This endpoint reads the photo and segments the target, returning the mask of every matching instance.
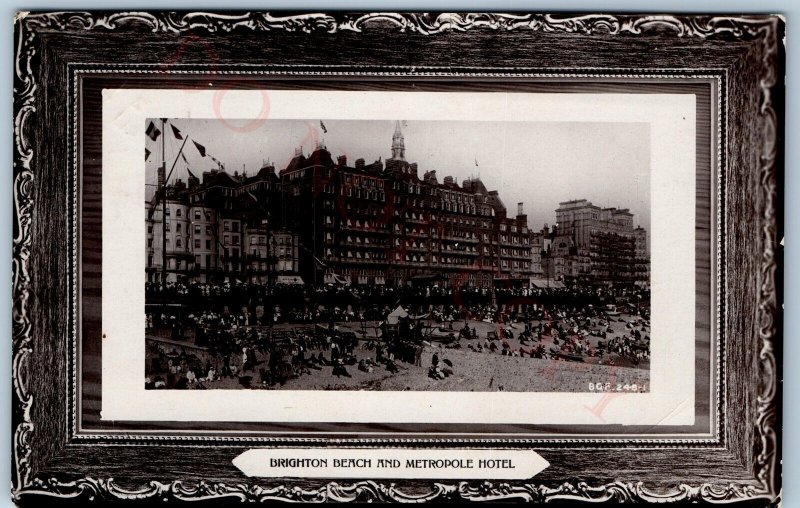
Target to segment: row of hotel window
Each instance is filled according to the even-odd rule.
[[[353,220],[348,218],[343,225],[345,227],[350,227],[370,229],[381,229],[383,224],[379,222],[372,222],[368,220],[361,221],[360,219]],[[470,239],[479,239],[475,233],[466,231],[453,230],[444,235],[455,238]],[[424,229],[410,228],[405,228],[407,233],[414,235],[417,234],[429,234],[433,237],[438,237],[439,235],[436,228],[430,228],[427,233]],[[528,245],[528,239],[524,237],[520,240],[519,236],[511,236],[511,243],[516,244]],[[325,215],[325,225],[330,226],[334,224],[334,220],[333,216]],[[399,224],[394,224],[394,233],[404,233],[404,228]],[[500,235],[500,241],[503,243],[509,243],[509,235]],[[482,233],[483,241],[489,241],[490,238],[488,233]]]
[[[440,205],[438,201],[430,201],[426,206],[437,209],[440,208],[445,211],[475,215],[478,210],[474,204],[470,204],[467,200],[458,200],[454,201],[444,200]],[[386,202],[386,192],[371,190],[364,190],[357,188],[347,186],[345,187],[340,187],[339,192],[340,196],[354,197],[358,199],[365,199]],[[329,194],[335,194],[335,187],[330,184],[323,185],[323,192]],[[494,210],[489,208],[480,209],[481,215],[490,216],[494,216]],[[396,195],[392,201],[396,204],[400,204],[404,201],[402,196]],[[292,195],[298,196],[300,191],[299,187],[294,187]],[[420,200],[420,207],[425,204]]]
[[[377,260],[387,260],[385,253],[375,253],[355,251],[343,251],[341,257],[352,259]],[[394,258],[395,261],[419,262],[427,262],[427,256],[425,255],[395,253]],[[441,264],[470,264],[474,262],[473,260],[468,258],[446,257],[441,257]],[[530,261],[517,261],[501,260],[501,266],[505,268],[511,266],[515,268],[524,267]],[[332,259],[335,257],[333,249],[326,249],[326,259]],[[430,262],[434,264],[439,263],[439,259],[435,254],[430,257]]]
[[[380,178],[373,178],[345,173],[340,173],[340,179],[345,185],[354,186],[383,190],[384,186],[384,180]],[[285,174],[289,181],[305,178],[308,174],[308,169],[299,169]],[[323,170],[323,177],[329,179],[332,177],[332,172],[328,167]],[[325,186],[333,188],[333,184]]]
[[[438,221],[436,220],[440,218],[433,214],[426,215],[424,212],[408,211],[402,212],[400,208],[394,209],[394,216],[399,217],[401,216],[407,219],[425,221],[432,225],[438,222],[463,226],[481,227],[487,230],[490,226],[490,222],[486,220],[479,220],[449,215],[445,215]],[[357,215],[369,215],[373,217],[383,216],[385,211],[383,208],[367,206],[366,207],[356,206],[354,207],[352,203],[347,203],[346,208],[348,213],[353,213]],[[501,232],[509,231],[514,234],[518,233],[527,234],[529,229],[524,226],[519,227],[515,224],[509,225],[502,223],[498,226]],[[328,209],[335,209],[334,202],[330,200],[324,200],[324,207]],[[407,204],[414,210],[419,209],[416,200]],[[333,219],[326,219],[327,223],[332,223]],[[349,221],[347,225],[352,225]]]

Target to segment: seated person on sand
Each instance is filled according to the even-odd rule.
[[[333,366],[333,372],[332,370],[333,375],[339,377],[339,376],[352,377],[346,369],[342,361],[338,360]]]
[[[386,370],[393,374],[399,372],[399,369],[395,362],[391,359],[386,360]]]
[[[444,379],[446,376],[438,366],[431,366],[428,371],[428,376],[434,379]]]
[[[441,361],[445,365],[442,367],[443,373],[444,371],[446,375],[449,375],[453,373],[452,369],[453,365],[452,361],[446,358]]]
[[[364,372],[365,372],[369,373],[373,371],[372,367],[367,365],[364,359],[361,359],[358,364],[358,369]]]

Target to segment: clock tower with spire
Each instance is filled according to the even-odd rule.
[[[397,120],[394,134],[392,140],[392,158],[396,160],[405,160],[405,153],[404,138],[401,130],[401,126],[399,121]]]

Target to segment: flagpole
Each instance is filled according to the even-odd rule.
[[[169,174],[165,176],[162,191],[162,286],[165,293],[167,285],[167,264],[166,233],[167,213],[166,215],[167,205],[167,187],[168,181],[172,174],[188,138],[188,136],[186,136],[172,165]],[[165,140],[166,136],[165,125],[166,121],[162,118],[162,163],[164,171],[166,172],[165,147]]]
[[[166,263],[167,259],[166,248],[166,238],[167,240],[166,229],[167,222],[166,213],[166,191],[167,179],[165,178],[161,188],[162,198],[162,285],[163,293],[162,297],[165,305],[166,300],[167,278],[167,268]],[[162,118],[162,171],[166,172],[165,145],[166,131],[165,127],[166,119]]]

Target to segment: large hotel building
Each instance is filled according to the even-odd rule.
[[[532,232],[519,202],[516,215],[510,216],[497,191],[488,191],[479,178],[466,179],[460,184],[448,175],[440,181],[434,169],[420,174],[417,164],[406,162],[404,138],[398,121],[392,140],[390,157],[384,162],[348,161],[344,155],[334,159],[322,142],[307,156],[298,149],[289,164],[278,171],[268,163],[254,175],[213,171],[165,186],[163,169],[159,171],[159,188],[166,189],[166,199],[155,199],[146,204],[148,282],[183,281],[216,282],[231,281],[321,284],[325,283],[402,285],[418,282],[433,282],[447,286],[527,286],[544,275],[567,280],[570,275],[600,270],[612,280],[622,264],[635,260],[635,253],[628,256],[627,226],[623,227],[621,254],[605,255],[600,245],[613,245],[618,236],[603,236],[583,226],[582,205],[565,203],[557,210],[559,227],[552,231]],[[166,244],[161,209],[166,200]],[[615,224],[622,211],[608,219]],[[605,283],[601,276],[590,280]]]

